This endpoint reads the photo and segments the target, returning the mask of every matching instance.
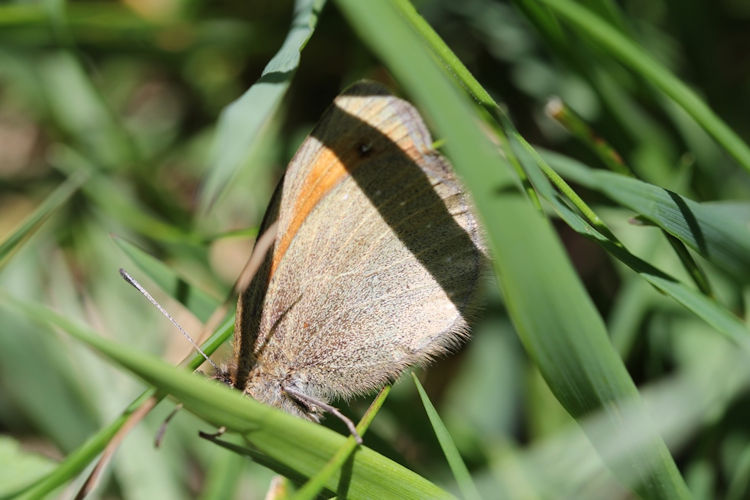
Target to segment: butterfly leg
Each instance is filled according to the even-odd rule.
[[[218,428],[216,432],[212,433],[207,433],[199,430],[199,434],[202,438],[211,440],[219,437],[223,435],[227,430],[226,426],[222,426]]]
[[[336,408],[324,402],[303,393],[291,387],[284,387],[284,392],[307,408],[312,405],[322,409],[332,414],[342,421],[347,427],[350,433],[355,439],[356,442],[361,445],[363,441],[356,428],[353,422]]]

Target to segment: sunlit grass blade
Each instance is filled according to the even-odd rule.
[[[485,108],[494,112],[498,105],[491,96],[472,75],[463,63],[417,11],[409,0],[394,0],[392,4],[417,33],[426,41],[428,46],[447,70],[447,75],[453,77]]]
[[[698,203],[658,186],[616,174],[592,169],[577,161],[552,152],[545,152],[543,156],[550,165],[564,176],[588,188],[598,190],[620,204],[632,210],[678,239],[736,279],[745,280],[750,279],[750,234],[745,219],[731,217],[731,213],[712,204]]]
[[[497,121],[507,120],[505,112],[475,78],[467,68],[442,39],[416,10],[408,0],[395,0],[390,3],[411,27],[425,41],[425,45],[435,56],[445,77],[455,80],[456,84],[464,88],[469,94],[487,113],[485,118],[493,129],[511,165],[516,168],[516,173],[525,186],[526,191],[532,202],[537,203],[536,194],[526,183],[525,175],[511,149],[506,145],[505,132]]]
[[[732,346],[717,341],[697,362],[697,366],[684,370],[656,383],[642,387],[641,397],[653,419],[644,422],[638,403],[622,405],[624,431],[608,440],[608,446],[599,450],[607,463],[626,458],[630,451],[647,442],[650,426],[665,437],[674,447],[681,448],[707,417],[715,412],[735,396],[746,391],[750,381],[745,357],[734,355]],[[623,492],[615,493],[612,488],[620,489],[611,477],[592,491],[587,488],[606,475],[600,460],[576,428],[563,428],[505,459],[501,458],[497,471],[501,484],[508,484],[509,498],[519,498],[519,492],[512,487],[519,483],[518,477],[532,478],[529,485],[538,498],[620,498],[628,495]],[[596,412],[578,421],[587,434],[602,435],[610,432],[605,412]],[[535,498],[524,490],[525,498]],[[588,495],[581,495],[582,490],[587,491]],[[722,384],[717,384],[715,380],[722,380]]]
[[[606,140],[597,135],[587,122],[559,98],[555,97],[549,101],[545,107],[546,114],[560,124],[570,133],[580,141],[611,171],[620,173],[624,175],[632,175],[630,168],[623,162],[621,157]]]
[[[338,0],[338,4],[360,36],[384,62],[446,141],[445,149],[471,192],[484,222],[493,256],[493,263],[511,318],[527,350],[539,367],[554,394],[573,416],[579,417],[598,408],[605,408],[612,437],[622,425],[618,400],[637,398],[638,393],[621,360],[610,344],[603,322],[573,269],[550,225],[516,190],[509,173],[510,169],[495,152],[479,126],[469,103],[452,85],[438,66],[426,44],[389,2],[362,3],[351,0]],[[655,433],[625,460],[610,464],[618,475],[629,478],[629,484],[642,495],[657,498],[688,498],[687,487],[665,445]],[[595,446],[603,448],[602,436],[591,436]]]
[[[461,456],[454,442],[423,387],[414,373],[411,374],[418,391],[424,407],[434,431],[453,474],[462,493],[465,500],[480,500],[481,497]]]
[[[201,195],[202,212],[206,211],[216,200],[247,156],[247,152],[280,103],[300,62],[301,51],[312,35],[325,0],[296,0],[294,14],[287,36],[280,49],[264,69],[260,79],[247,90],[244,94],[225,109],[219,119],[210,162],[212,168],[205,181]]]
[[[738,318],[710,297],[685,285],[642,259],[630,253],[624,245],[616,239],[609,229],[603,222],[549,166],[534,149],[528,151],[520,150],[518,155],[536,189],[553,207],[557,213],[573,230],[599,243],[613,256],[636,272],[654,286],[672,298],[712,326],[720,333],[750,354],[750,334]],[[585,219],[569,207],[552,187],[551,183],[542,173],[543,168],[546,175],[557,181],[556,185],[562,192],[567,202],[572,204],[585,215]],[[573,161],[557,155],[547,154],[544,158],[552,156],[559,159],[558,164],[573,165]],[[511,144],[523,142],[528,148],[532,148],[521,137],[517,138],[515,134],[510,134]],[[618,178],[631,179],[628,177],[617,175]],[[586,169],[583,164],[575,168]]]
[[[271,407],[263,405],[218,383],[99,337],[48,309],[33,304],[23,303],[8,297],[4,298],[39,321],[60,328],[105,356],[136,374],[150,384],[184,404],[185,408],[216,427],[224,426],[231,431],[239,433],[259,452],[306,477],[312,477],[341,449],[347,438],[324,427],[290,415]],[[449,494],[425,479],[368,448],[361,448],[352,460],[348,490],[350,498],[451,498]],[[326,488],[336,491],[340,477],[338,469],[326,482]]]
[[[219,306],[220,302],[180,277],[171,269],[152,256],[146,253],[134,245],[119,237],[113,236],[115,242],[133,261],[152,280],[163,290],[181,303],[199,319],[203,322],[207,321],[215,309]]]
[[[73,452],[69,454],[45,477],[24,489],[23,494],[20,498],[40,498],[78,476],[102,451],[125,423],[130,415],[134,411],[147,399],[156,395],[156,389],[150,388],[137,397],[117,418],[101,429]],[[38,306],[30,306],[13,300],[6,296],[0,295],[0,300],[4,299],[15,303],[32,318],[43,321],[50,326],[59,327],[67,331],[82,331],[84,335],[95,336],[94,332],[87,331],[54,313]],[[214,334],[201,346],[204,351],[210,355],[223,343],[227,340],[233,331],[234,321],[230,319],[220,326]],[[186,364],[187,369],[194,370],[204,362],[204,357],[194,352]]]
[[[28,240],[56,210],[60,208],[89,178],[89,173],[85,170],[78,170],[47,196],[37,208],[25,218],[23,222],[0,243],[0,270],[5,266],[15,251],[19,249],[23,242]]]
[[[591,39],[598,45],[642,77],[653,84],[680,106],[738,161],[746,170],[750,170],[750,148],[738,135],[721,120],[697,94],[618,30],[607,23],[581,5],[567,0],[543,0],[545,4],[570,23],[579,31]]]
[[[354,436],[349,436],[346,442],[326,464],[321,470],[317,473],[301,488],[297,492],[292,498],[294,500],[314,500],[323,490],[326,484],[332,475],[341,469],[357,450],[357,445]],[[358,434],[363,436],[385,401],[392,386],[388,385],[382,389],[368,409],[356,427]],[[348,485],[344,484],[338,490],[338,495],[342,498],[348,497]]]

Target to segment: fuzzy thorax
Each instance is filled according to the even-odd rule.
[[[260,402],[280,409],[288,413],[316,422],[320,420],[324,410],[310,403],[291,396],[285,389],[289,389],[306,395],[313,399],[328,403],[304,378],[288,373],[280,373],[269,370],[264,370],[262,366],[257,365],[250,372],[243,392]]]

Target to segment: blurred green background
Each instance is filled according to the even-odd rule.
[[[233,144],[240,162],[212,193],[213,172],[226,145],[216,139],[220,113],[254,83],[290,31],[293,2],[180,2],[173,0],[132,0],[121,2],[6,2],[0,5],[0,239],[5,239],[76,170],[92,172],[24,243],[1,257],[0,286],[11,295],[47,305],[118,342],[176,363],[190,351],[183,338],[117,274],[118,267],[130,268],[191,333],[200,331],[200,321],[141,274],[112,236],[133,243],[218,300],[222,300],[248,257],[254,232],[283,169],[306,134],[340,89],[361,78],[380,80],[398,92],[397,83],[360,40],[334,4],[326,4],[282,101],[249,144]],[[749,200],[749,176],[702,129],[640,77],[563,28],[568,44],[562,46],[534,21],[532,2],[453,1],[415,1],[415,6],[484,87],[507,109],[521,134],[531,143],[564,153],[597,168],[606,167],[590,146],[544,113],[550,98],[559,97],[601,140],[611,146],[641,179],[700,201]],[[498,479],[513,475],[505,459],[509,456],[540,468],[561,467],[519,481],[544,481],[551,496],[625,496],[600,463],[566,462],[530,456],[570,428],[571,419],[550,393],[516,337],[495,283],[488,278],[484,311],[476,318],[472,341],[454,355],[419,373],[484,496],[494,498]],[[37,478],[123,411],[145,386],[64,334],[46,332],[23,314],[3,304],[0,316],[0,472],[1,496]],[[750,3],[739,1],[580,2],[619,22],[642,48],[691,87],[741,138],[750,139]],[[556,222],[563,243],[637,385],[655,384],[678,372],[703,369],[708,355],[725,356],[726,343],[693,315],[636,278],[598,246]],[[175,418],[159,451],[152,447],[153,436],[174,403],[164,402],[131,432],[115,456],[94,498],[263,498],[273,473],[197,438],[197,430],[212,430],[185,411]],[[695,498],[748,498],[750,400],[741,382],[711,413],[688,423],[672,452]],[[368,434],[368,445],[453,492],[456,486],[412,383],[407,379],[397,384]],[[634,212],[583,186],[578,190],[638,256],[682,277],[680,263],[656,229],[633,224]],[[749,294],[743,280],[706,265],[716,296],[728,310],[744,317]],[[367,399],[338,404],[358,419],[369,403]],[[56,493],[70,497],[82,483],[81,477]],[[689,406],[689,394],[673,404]],[[330,417],[325,424],[344,432]]]

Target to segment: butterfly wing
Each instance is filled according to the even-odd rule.
[[[387,93],[378,83],[358,83],[339,96],[295,155],[285,175],[278,205],[278,234],[264,274],[267,285],[256,334],[240,332],[253,338],[253,363],[246,390],[263,401],[261,385],[284,383],[317,398],[352,395],[380,387],[410,365],[423,363],[460,341],[466,330],[465,316],[471,308],[484,257],[479,227],[468,200],[446,160],[431,148],[431,138],[419,114],[410,104]]]

